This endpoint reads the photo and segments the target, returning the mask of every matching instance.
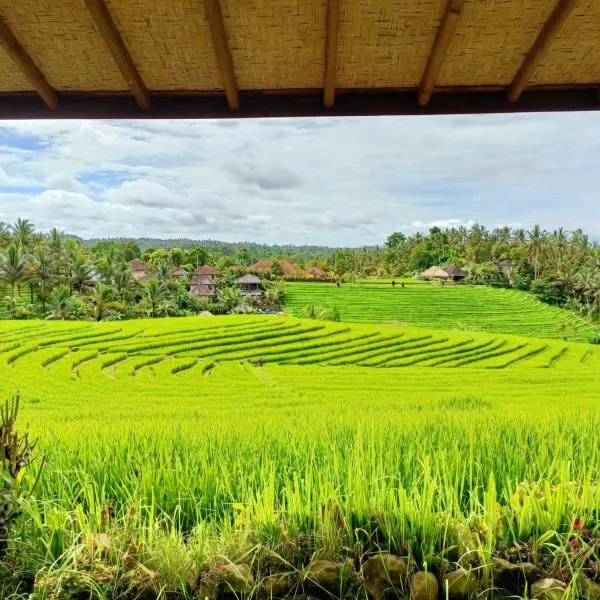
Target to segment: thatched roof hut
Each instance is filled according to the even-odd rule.
[[[150,265],[138,259],[132,259],[128,264],[130,270],[135,281],[141,284],[145,283],[150,279],[151,279],[154,273],[154,268]]]
[[[261,281],[259,277],[253,274],[249,273],[239,277],[236,281],[236,283],[246,285],[251,284],[255,284],[260,285]]]
[[[446,272],[446,271],[438,266],[432,266],[421,273],[420,277],[424,278],[447,279],[451,276]]]
[[[311,276],[317,279],[323,279],[327,277],[327,273],[323,270],[315,266],[308,268],[306,272],[306,273]]]
[[[467,277],[467,273],[460,268],[456,265],[450,265],[443,268],[444,271],[455,281],[461,281]]]
[[[180,267],[179,267],[174,266],[169,269],[169,275],[172,277],[187,277],[189,276],[189,272],[187,270]]]
[[[249,273],[239,277],[236,281],[236,283],[243,293],[243,294],[257,298],[262,297],[262,291],[261,282],[260,278],[253,274]]]

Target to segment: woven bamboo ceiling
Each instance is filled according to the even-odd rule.
[[[462,113],[600,109],[600,0],[0,0],[0,118],[141,117],[220,117]]]

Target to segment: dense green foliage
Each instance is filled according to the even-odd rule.
[[[98,239],[80,240],[87,246],[94,246],[104,243],[129,244],[138,246],[141,252],[151,251],[155,249],[162,249],[166,250],[179,249],[189,250],[200,247],[210,254],[227,257],[239,262],[249,264],[267,258],[279,256],[284,256],[293,261],[298,262],[320,260],[333,254],[337,249],[325,246],[315,245],[263,244],[248,241],[244,242],[226,242],[215,240],[194,240],[186,238],[174,239],[146,238],[111,238],[107,240]]]
[[[441,551],[451,548],[478,561],[489,561],[492,551],[554,530],[567,541],[575,520],[594,528],[599,500],[600,453],[597,442],[600,359],[595,346],[520,338],[327,323],[272,317],[243,316],[101,323],[0,322],[1,393],[6,397],[21,388],[24,418],[43,439],[47,460],[36,494],[17,523],[8,556],[14,572],[31,577],[44,569],[59,573],[89,567],[89,557],[102,556],[105,563],[119,565],[129,553],[159,574],[165,590],[183,590],[190,573],[216,562],[252,556],[267,569],[301,568],[313,557],[354,558],[381,546],[404,555],[408,552],[420,567],[434,564]],[[271,365],[295,357],[299,363],[343,363],[342,353],[352,362],[398,360],[405,368],[370,369],[358,366]],[[425,350],[430,354],[425,364],[452,358],[434,369],[409,365]],[[110,552],[98,551],[100,533],[110,540]],[[516,347],[515,351],[494,356],[493,349]],[[266,355],[265,367],[256,367],[258,353]]]
[[[142,255],[139,245],[133,241],[104,242],[88,247],[54,229],[47,235],[36,233],[32,224],[27,219],[20,219],[10,228],[0,221],[0,317],[16,319],[45,318],[57,320],[120,320],[126,318],[193,315],[207,310],[220,314],[232,312],[252,312],[261,304],[270,307],[277,307],[283,299],[283,287],[277,282],[265,281],[262,303],[244,296],[235,284],[236,276],[244,272],[242,265],[236,270],[228,269],[232,262],[226,257],[212,254],[198,245],[189,249],[173,248],[169,251],[159,248],[148,250]],[[216,296],[209,298],[196,297],[190,290],[191,271],[206,263],[221,264],[226,271],[216,280]],[[136,279],[128,261],[144,258],[146,273]],[[189,275],[178,276],[173,272],[182,267]]]
[[[391,234],[383,248],[348,248],[334,249],[316,246],[269,246],[251,243],[194,242],[181,239],[181,246],[174,246],[172,240],[101,240],[82,242],[61,234],[55,229],[46,236],[36,233],[31,222],[20,218],[12,227],[0,222],[0,281],[5,282],[5,313],[12,318],[52,315],[45,307],[58,286],[67,287],[74,300],[62,303],[59,313],[63,319],[68,311],[72,318],[113,318],[194,314],[207,309],[218,313],[229,312],[237,306],[227,294],[209,306],[191,297],[182,281],[170,276],[170,269],[181,267],[190,272],[205,262],[215,266],[224,274],[220,286],[229,287],[235,277],[247,271],[255,261],[265,257],[275,259],[270,271],[260,274],[268,278],[312,279],[305,269],[318,266],[329,280],[351,282],[371,277],[382,279],[414,275],[431,266],[459,265],[466,271],[468,283],[530,291],[545,303],[566,308],[592,321],[600,319],[600,250],[581,230],[545,232],[537,226],[530,231],[503,228],[490,231],[479,225],[442,230],[434,226],[428,233],[408,236],[398,232]],[[138,257],[150,266],[162,293],[141,291],[128,274],[127,262]],[[98,281],[108,286],[101,311],[95,311],[86,296]],[[295,274],[285,274],[280,263],[284,259],[292,261]],[[23,288],[29,288],[29,296],[24,298]],[[280,300],[282,295],[280,290],[273,293]]]

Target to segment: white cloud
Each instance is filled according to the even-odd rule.
[[[600,239],[600,216],[596,208],[600,177],[596,159],[600,154],[600,115],[591,113],[467,117],[427,117],[344,119],[116,122],[112,121],[21,121],[0,123],[0,164],[0,214],[5,221],[26,215],[44,230],[54,225],[83,236],[126,235],[210,237],[228,240],[344,244],[382,243],[389,233],[480,222],[486,225],[520,223],[527,227],[539,221],[546,228],[581,226]],[[35,140],[36,144],[22,145],[21,139]]]

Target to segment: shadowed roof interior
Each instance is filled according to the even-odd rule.
[[[0,117],[138,116],[143,117],[178,116],[217,117],[286,115],[492,112],[526,110],[598,109],[600,103],[600,0],[22,0],[0,3]]]

